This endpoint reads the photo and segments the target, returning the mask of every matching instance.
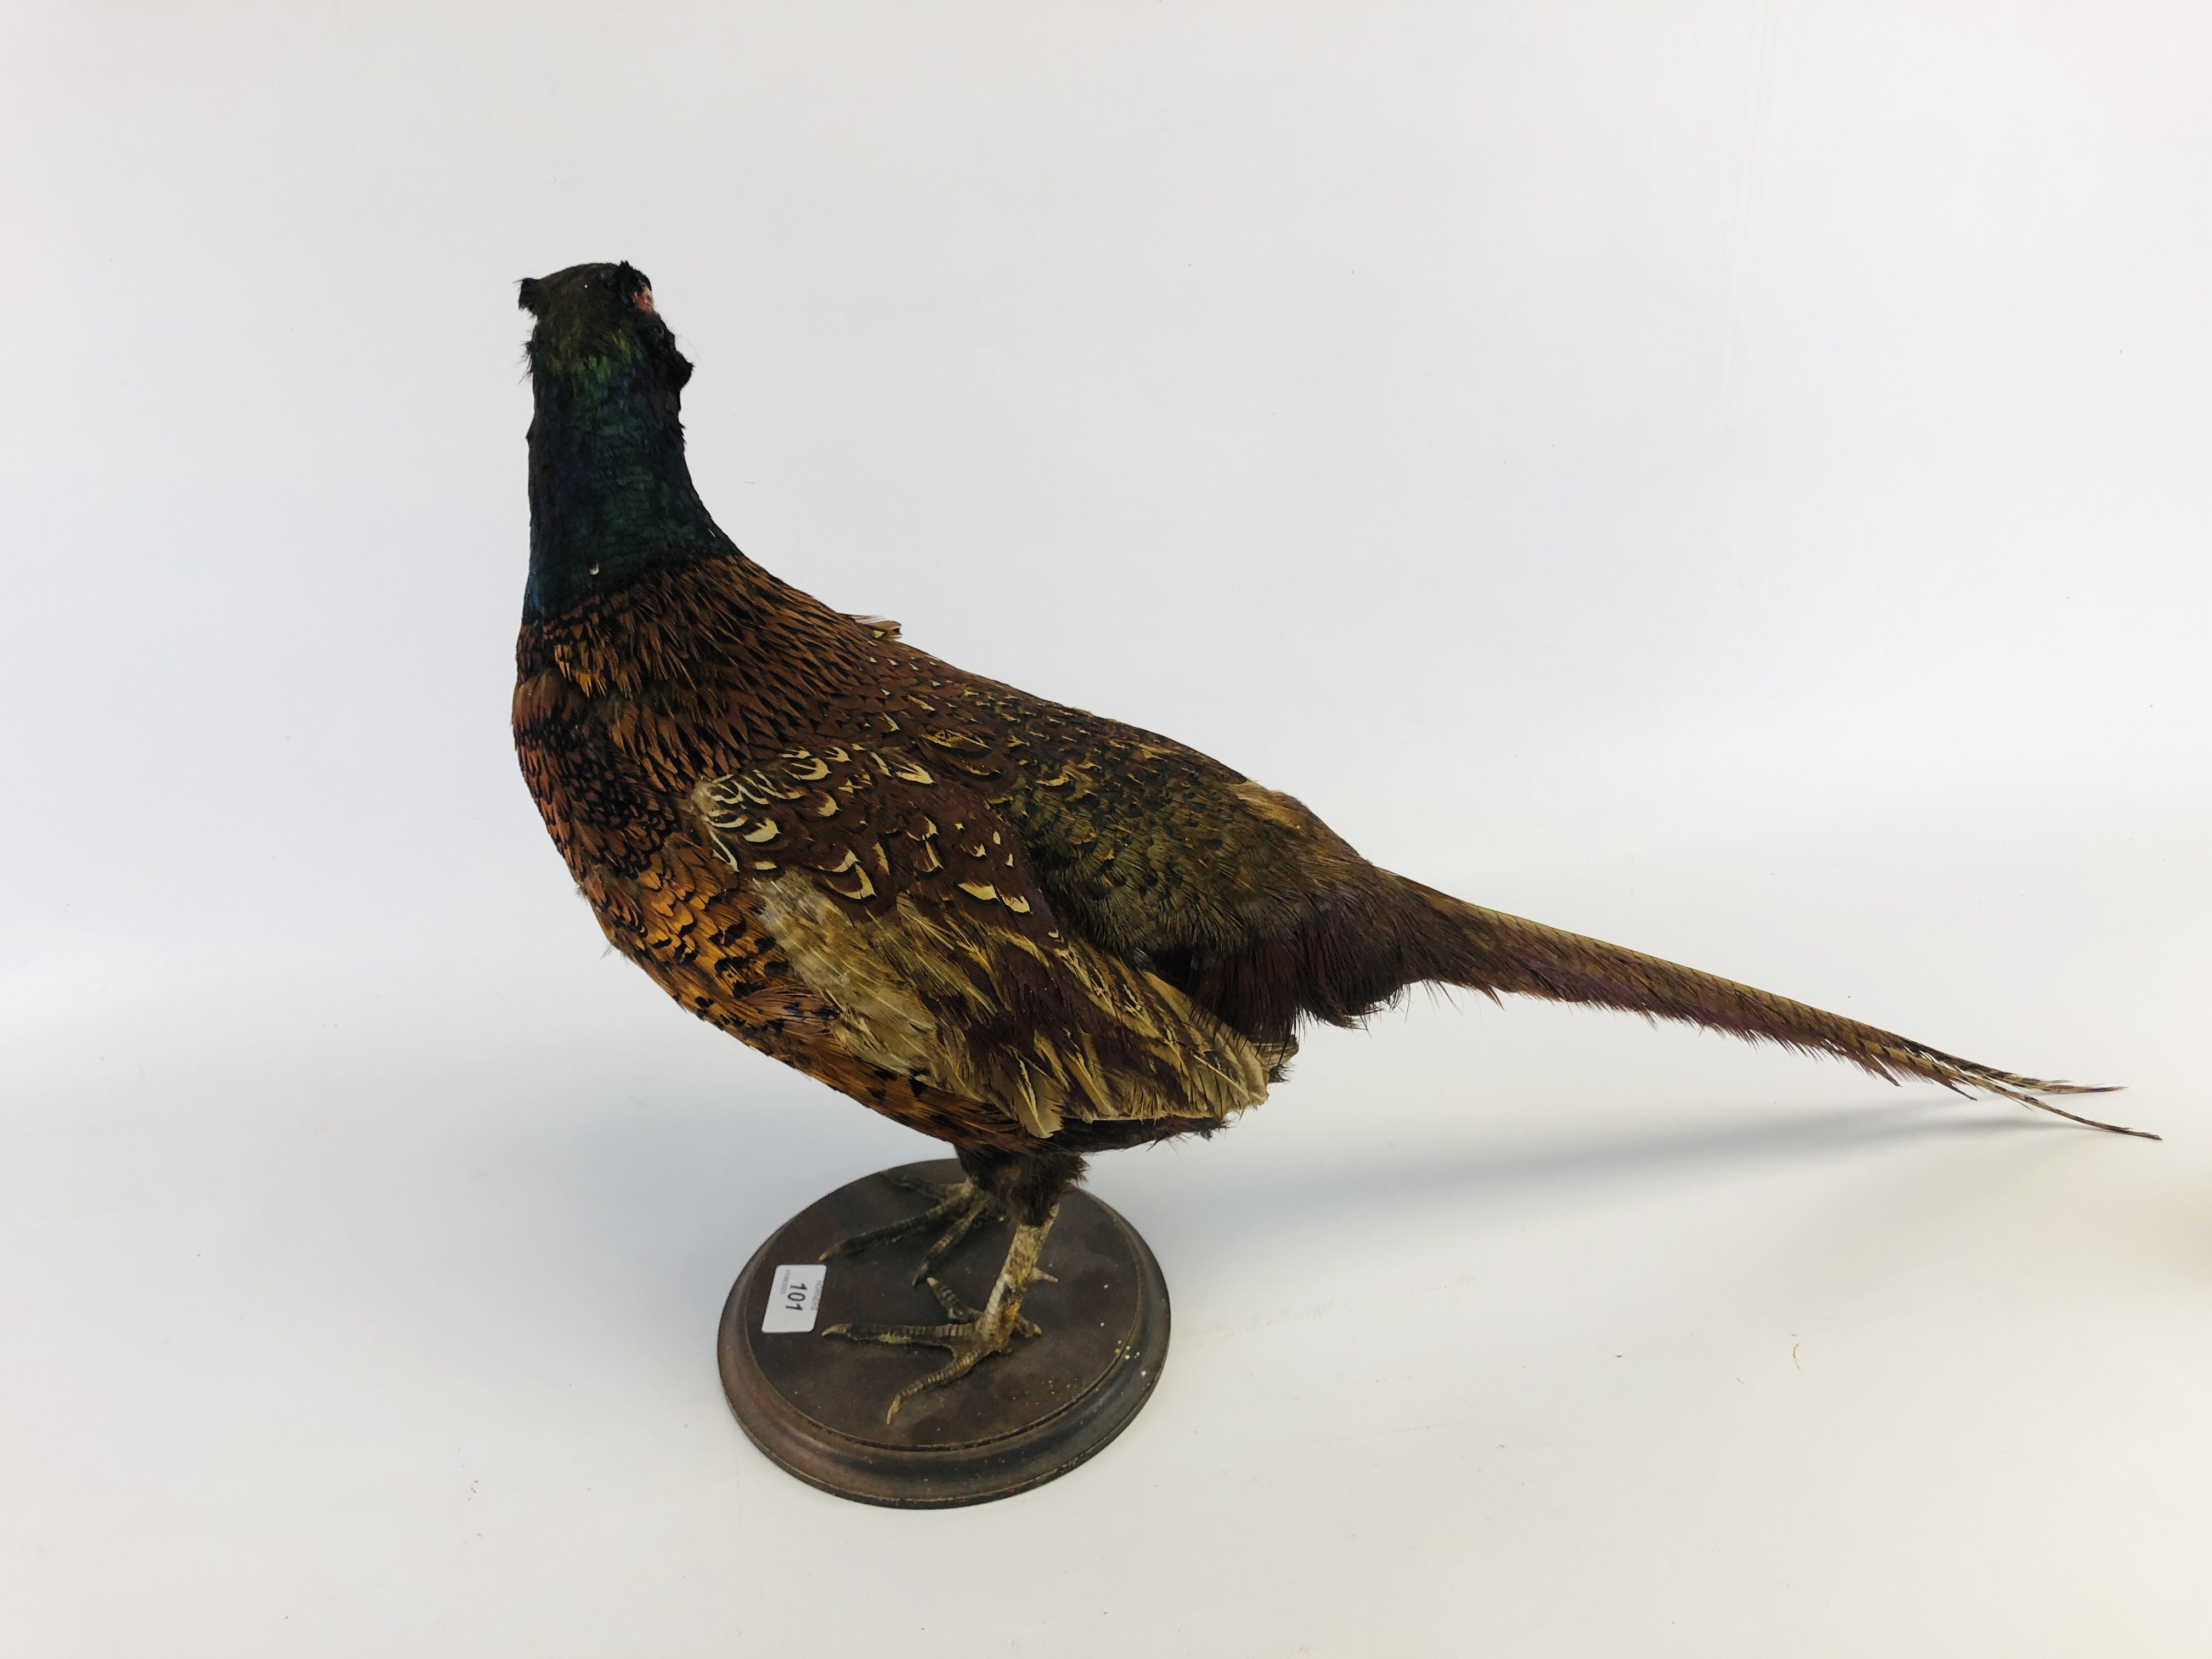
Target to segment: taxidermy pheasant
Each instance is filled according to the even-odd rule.
[[[948,665],[902,641],[896,624],[837,612],[756,565],[714,525],[688,474],[678,406],[691,370],[634,268],[600,263],[521,283],[536,404],[528,438],[532,543],[513,713],[520,764],[549,831],[610,940],[689,1011],[874,1110],[953,1146],[966,1178],[912,1221],[847,1243],[938,1230],[921,1272],[946,1313],[940,1325],[833,1328],[830,1335],[947,1349],[951,1362],[892,1401],[955,1379],[1036,1329],[1020,1312],[1059,1200],[1095,1152],[1218,1127],[1279,1081],[1303,1022],[1352,1024],[1421,981],[1623,1009],[1841,1058],[1876,1075],[1978,1088],[2106,1129],[2035,1097],[2100,1091],[2018,1077],[1718,977],[1470,904],[1370,865],[1302,805],[1166,738],[1036,697]],[[980,1219],[1012,1222],[1012,1243],[984,1307],[972,1309],[929,1273]]]

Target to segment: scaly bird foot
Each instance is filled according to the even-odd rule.
[[[895,1171],[884,1171],[882,1178],[899,1188],[939,1200],[933,1206],[915,1214],[840,1241],[828,1249],[817,1259],[826,1261],[835,1255],[854,1255],[877,1243],[908,1237],[943,1223],[951,1223],[930,1247],[913,1276],[913,1283],[921,1283],[966,1237],[976,1224],[1002,1218],[1003,1212],[996,1202],[970,1182],[941,1183]]]
[[[947,1284],[925,1273],[926,1283],[951,1322],[935,1326],[841,1323],[826,1328],[822,1335],[898,1346],[929,1346],[947,1349],[953,1356],[948,1364],[902,1389],[892,1398],[884,1421],[893,1421],[902,1406],[915,1395],[952,1382],[968,1374],[982,1360],[1011,1349],[1017,1337],[1037,1337],[1042,1332],[1019,1312],[1024,1294],[1038,1274],[1038,1257],[1058,1208],[1055,1204],[1041,1224],[1016,1225],[1007,1255],[983,1310],[971,1309]]]
[[[952,1322],[934,1326],[841,1323],[826,1328],[822,1334],[897,1346],[931,1346],[948,1349],[953,1357],[946,1365],[898,1391],[887,1409],[884,1421],[890,1422],[908,1399],[927,1389],[942,1386],[966,1375],[985,1358],[1009,1351],[1016,1337],[1037,1337],[1042,1333],[1034,1322],[1017,1313],[994,1319],[967,1305],[948,1285],[931,1275],[926,1281]]]

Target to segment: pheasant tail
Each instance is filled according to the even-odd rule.
[[[2070,1112],[2040,1097],[2112,1092],[2112,1088],[2021,1077],[1945,1054],[1901,1036],[1674,963],[1474,905],[1408,881],[1427,908],[1447,923],[1428,977],[1497,996],[1504,992],[1631,1012],[1841,1059],[1895,1084],[1904,1074],[1927,1079],[1954,1091],[1981,1089],[2091,1127],[2157,1140],[2157,1135]]]

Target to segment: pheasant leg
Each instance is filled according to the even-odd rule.
[[[1000,1205],[969,1179],[955,1183],[942,1183],[887,1170],[882,1178],[903,1189],[938,1199],[938,1203],[911,1216],[843,1239],[823,1251],[818,1260],[826,1261],[833,1256],[857,1255],[874,1244],[908,1237],[945,1222],[950,1224],[930,1247],[913,1276],[913,1282],[921,1283],[956,1249],[978,1223],[1000,1219],[1003,1213]]]
[[[891,1400],[884,1420],[891,1422],[907,1400],[926,1390],[945,1385],[966,1375],[984,1359],[1011,1349],[1017,1337],[1041,1336],[1040,1328],[1019,1313],[1023,1297],[1038,1273],[1037,1264],[1044,1240],[1058,1212],[1055,1203],[1040,1224],[1018,1224],[1003,1265],[982,1310],[969,1308],[952,1289],[932,1275],[927,1281],[951,1322],[935,1326],[838,1323],[824,1329],[823,1335],[903,1346],[927,1346],[949,1350],[952,1358],[944,1367],[901,1389]]]

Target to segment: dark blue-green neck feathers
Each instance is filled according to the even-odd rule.
[[[653,310],[649,283],[628,264],[580,266],[521,284],[521,305],[538,319],[528,348],[536,407],[528,435],[532,558],[523,611],[526,622],[557,615],[586,597],[619,587],[655,564],[741,556],[706,512],[688,472],[680,418],[680,392],[691,370]]]

